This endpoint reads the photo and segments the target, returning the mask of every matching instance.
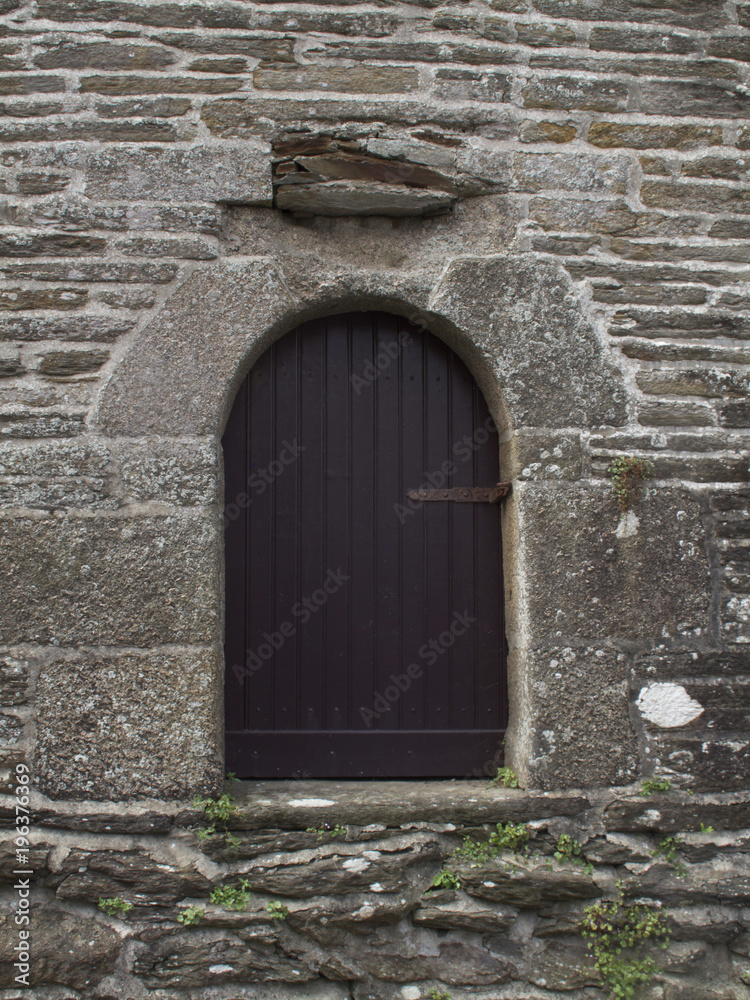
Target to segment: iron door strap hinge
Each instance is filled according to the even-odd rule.
[[[444,489],[421,489],[408,492],[408,499],[422,502],[437,501],[480,503],[496,503],[511,492],[511,481],[498,483],[491,487],[477,487],[473,488],[463,487]]]

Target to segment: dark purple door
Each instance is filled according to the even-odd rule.
[[[226,475],[226,767],[241,777],[448,777],[478,774],[498,756],[507,720],[507,708],[499,506],[487,503],[413,502],[406,493],[419,487],[490,486],[499,481],[497,433],[482,395],[464,363],[438,338],[389,313],[351,313],[305,323],[276,342],[254,366],[237,395],[223,440]]]

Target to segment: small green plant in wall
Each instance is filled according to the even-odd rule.
[[[593,873],[593,865],[587,862],[582,850],[582,846],[578,840],[567,834],[563,834],[559,836],[554,854],[555,859],[559,862],[566,862],[581,865],[588,874]]]
[[[527,824],[514,824],[510,822],[506,824],[498,823],[495,830],[486,841],[480,841],[470,837],[465,837],[461,845],[453,853],[454,857],[465,859],[481,864],[493,858],[506,851],[518,854],[524,849],[530,837],[530,832]]]
[[[187,906],[177,917],[177,922],[185,926],[193,926],[199,924],[206,911],[195,906]]]
[[[496,774],[492,779],[488,787],[496,787],[500,785],[506,788],[515,789],[519,787],[519,781],[514,771],[508,767],[499,767]]]
[[[333,825],[326,823],[317,828],[310,827],[306,829],[306,832],[316,834],[318,840],[323,840],[327,837],[333,839],[346,836],[347,831],[345,827],[339,824]]]
[[[287,917],[289,912],[288,907],[277,900],[271,900],[266,905],[266,909],[271,918],[277,920],[285,920]]]
[[[431,889],[441,889],[456,890],[460,889],[460,879],[453,873],[448,870],[444,869],[434,877]]]
[[[449,992],[439,990],[433,987],[429,990],[428,997],[432,1000],[451,1000],[451,996]]]
[[[687,869],[684,863],[678,855],[678,851],[685,842],[676,836],[671,836],[663,839],[652,849],[650,853],[653,858],[663,858],[674,870],[679,877],[684,878],[687,873]]]
[[[648,779],[643,782],[641,792],[642,796],[649,796],[658,793],[667,793],[672,787],[671,779]]]
[[[118,897],[111,898],[99,898],[97,905],[99,909],[111,916],[122,916],[132,909],[134,905]]]
[[[228,824],[238,811],[231,792],[227,791],[216,798],[205,798],[197,797],[192,801],[193,808],[201,810],[206,816],[209,821],[208,825],[200,828],[196,831],[198,838],[202,842],[217,833],[217,826],[221,828],[220,832],[224,835],[227,845],[231,847],[239,847],[240,840],[228,831]],[[229,771],[227,778],[230,785],[235,780],[233,773]]]
[[[655,907],[641,904],[627,904],[619,897],[612,900],[600,901],[584,910],[581,932],[594,959],[594,965],[616,1000],[632,1000],[638,987],[647,985],[655,975],[656,963],[646,952],[648,942],[658,943],[666,949],[668,940],[663,918]]]
[[[222,906],[225,909],[239,911],[245,908],[249,898],[249,884],[248,880],[244,878],[240,880],[239,886],[227,885],[218,886],[214,888],[210,895],[210,900],[213,904]]]
[[[644,481],[652,477],[654,473],[653,467],[649,461],[635,456],[620,456],[612,460],[607,470],[621,513],[626,514],[638,500],[642,492]]]

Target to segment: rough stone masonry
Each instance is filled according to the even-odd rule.
[[[242,0],[0,0],[0,645],[0,760],[3,770],[1,1000],[30,998],[416,1000],[449,995],[455,1000],[591,1000],[608,995],[579,934],[584,909],[600,898],[646,899],[663,914],[672,939],[644,996],[666,1000],[750,999],[749,749],[750,677],[750,374],[750,4],[723,0],[515,0],[285,3]],[[230,830],[201,838],[193,795],[216,796],[222,787],[223,495],[220,436],[235,390],[254,361],[275,338],[312,316],[358,308],[389,309],[420,320],[462,354],[485,393],[501,433],[503,475],[515,484],[503,514],[511,708],[506,757],[528,792],[485,789],[485,781],[374,790],[263,786],[243,788]],[[14,802],[20,765],[32,775],[33,990],[14,982]],[[605,471],[613,457],[647,457],[656,473],[632,515],[622,521]],[[482,841],[503,821],[529,825],[529,854],[454,861],[463,837]],[[252,895],[242,912],[206,902],[215,887],[246,878]],[[111,917],[96,907],[99,898],[120,898],[134,908]],[[451,863],[460,887],[431,890],[432,880]],[[654,776],[674,790],[650,801],[638,792]],[[583,856],[554,858],[562,834],[580,843]],[[195,926],[176,921],[190,903],[205,913]],[[281,899],[289,914],[276,920],[265,904]]]

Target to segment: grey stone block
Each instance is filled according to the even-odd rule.
[[[8,643],[31,642],[69,644],[88,643],[148,645],[175,642],[215,642],[219,618],[219,577],[220,553],[217,528],[213,518],[186,513],[179,516],[147,516],[131,518],[52,516],[6,520],[0,547],[0,576],[3,598],[0,614],[0,641]]]
[[[141,198],[158,199],[224,201],[269,205],[272,199],[270,161],[270,151],[266,144],[245,142],[241,144],[230,143],[208,144],[184,149],[138,148],[116,147],[92,154],[87,164],[86,193],[90,198],[135,200]]]
[[[639,522],[619,527],[620,516],[609,481],[598,487],[519,485],[530,636],[536,641],[544,639],[557,642],[609,639],[648,644],[669,639],[684,643],[704,635],[709,627],[710,586],[707,547],[700,503],[687,490],[649,490],[630,513]]]
[[[209,505],[216,502],[219,490],[219,453],[214,441],[173,441],[158,439],[148,439],[135,442],[121,441],[117,446],[119,457],[119,473],[125,497],[139,502],[154,501],[182,506]]]
[[[33,772],[41,790],[51,798],[124,800],[141,797],[184,798],[197,792],[212,794],[222,780],[221,658],[215,650],[185,647],[146,652],[117,653],[113,650],[48,658],[38,681],[37,736]]]
[[[617,425],[625,421],[625,395],[617,373],[606,360],[593,329],[584,318],[581,307],[567,287],[564,271],[549,263],[532,264],[516,257],[500,257],[457,261],[448,266],[431,299],[431,309],[451,319],[457,328],[474,336],[492,362],[514,426],[582,426],[602,424]]]

